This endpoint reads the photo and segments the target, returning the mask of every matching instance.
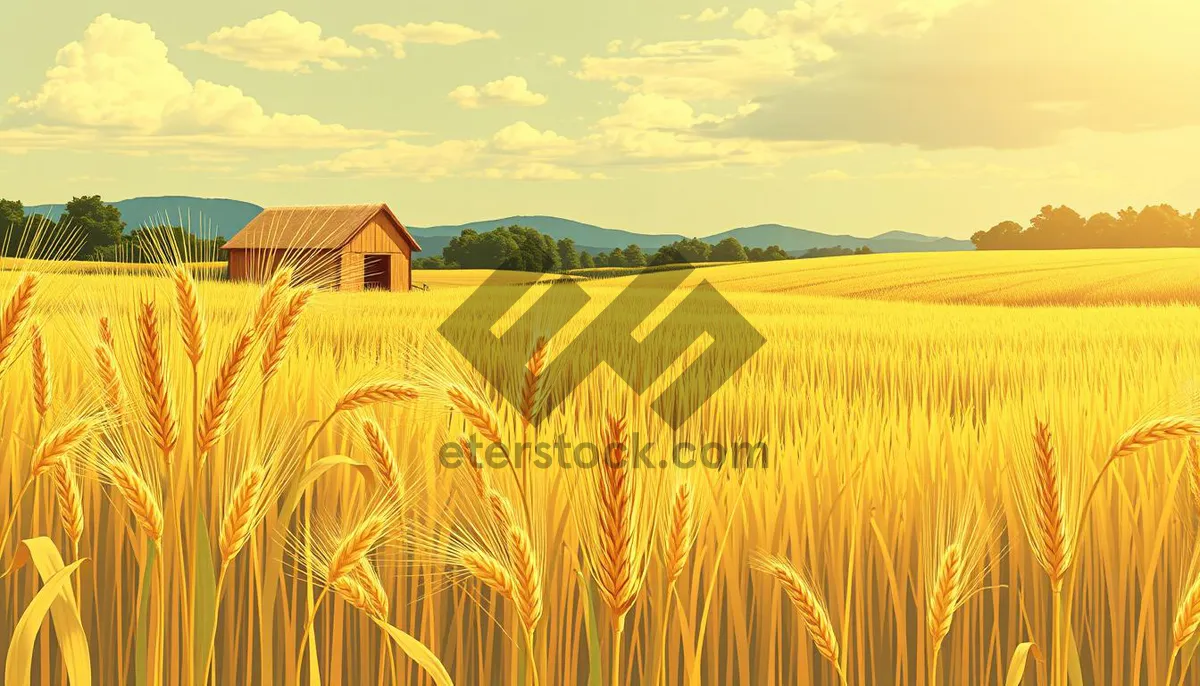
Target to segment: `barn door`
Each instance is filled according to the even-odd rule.
[[[364,256],[364,290],[391,290],[391,256],[387,254],[379,254],[373,255],[369,254]]]

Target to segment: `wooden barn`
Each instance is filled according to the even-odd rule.
[[[231,280],[265,281],[280,265],[294,266],[299,280],[319,283],[347,291],[374,290],[407,291],[412,287],[412,254],[421,248],[386,204],[267,208],[223,246],[229,257],[229,276]]]

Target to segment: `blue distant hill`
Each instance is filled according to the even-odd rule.
[[[201,198],[182,196],[164,196],[160,197],[141,197],[109,203],[119,209],[128,231],[146,226],[167,224],[189,228],[197,235],[230,237],[239,231],[263,210],[259,205],[236,200]],[[65,209],[65,205],[39,205],[25,207],[27,214],[39,213],[57,220]]]
[[[519,215],[509,217],[451,225],[424,227],[408,227],[423,248],[422,256],[439,255],[451,239],[467,228],[483,232],[502,226],[517,224],[532,228],[556,239],[571,238],[579,248],[594,254],[636,244],[649,253],[685,237],[675,233],[643,234],[620,229],[607,228],[551,216]],[[929,236],[905,231],[889,231],[870,238],[829,234],[778,224],[766,224],[728,230],[702,238],[713,245],[726,237],[735,237],[747,248],[777,245],[790,254],[799,255],[812,248],[842,247],[847,248],[870,247],[873,252],[918,252],[972,250],[974,246],[969,241]],[[136,197],[112,203],[120,210],[129,230],[143,226],[167,223],[189,227],[199,235],[232,237],[262,211],[261,206],[237,200],[201,198],[185,196]],[[41,213],[57,219],[63,211],[63,205],[40,205],[26,207],[27,213]]]

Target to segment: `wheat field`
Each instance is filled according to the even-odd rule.
[[[517,359],[497,360],[530,402],[506,404],[436,336],[436,329],[473,288],[453,281],[411,294],[314,292],[279,280],[275,288],[211,281],[166,267],[146,275],[0,272],[0,521],[12,530],[0,544],[0,649],[7,657],[4,683],[645,684],[1200,684],[1190,661],[1200,620],[1200,586],[1194,565],[1200,510],[1200,454],[1188,440],[1200,430],[1193,393],[1200,370],[1200,253],[1185,250],[873,255],[708,268],[688,278],[711,280],[764,336],[767,344],[677,432],[661,424],[649,404],[688,363],[705,364],[695,344],[641,397],[602,367],[538,424],[525,421],[567,381],[543,373],[558,352],[630,279],[582,282],[592,302],[561,331]],[[547,436],[618,445],[635,431],[664,441],[713,437],[765,444],[766,465],[663,470],[447,468],[438,451],[462,438],[509,443]],[[641,327],[652,330],[679,294]],[[540,285],[520,300],[525,308],[548,287]]]

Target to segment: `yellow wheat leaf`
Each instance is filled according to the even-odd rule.
[[[71,595],[70,575],[86,560],[81,559],[55,572],[48,578],[25,610],[14,628],[5,663],[5,683],[9,686],[28,686],[31,682],[32,662],[38,633],[48,613],[52,612],[52,608],[63,603],[63,594]],[[90,657],[87,652],[86,641],[77,611],[72,600],[68,608],[68,619],[59,622],[59,613],[55,613],[56,633],[60,635],[77,633],[82,640],[82,655],[77,651],[66,653],[68,646],[74,647],[78,645],[77,640],[67,641],[60,639],[63,645],[64,659],[72,686],[91,686]],[[45,549],[39,546],[34,550],[23,544],[22,548],[29,551],[31,559],[38,558]],[[43,562],[53,564],[53,560],[42,558]]]
[[[445,667],[430,649],[414,637],[390,624],[375,618],[375,623],[386,633],[405,654],[429,674],[437,686],[453,686],[453,682]]]

